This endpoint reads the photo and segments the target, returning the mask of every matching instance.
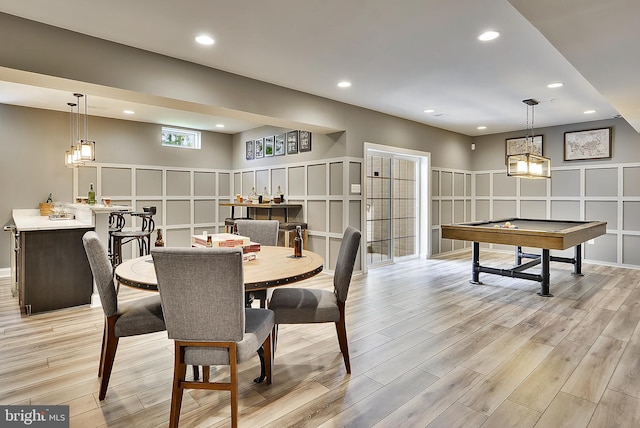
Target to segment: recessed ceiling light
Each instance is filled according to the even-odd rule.
[[[483,130],[487,128],[486,126],[478,126],[477,129],[479,130]]]
[[[211,45],[215,43],[214,39],[207,35],[206,35],[202,34],[204,35],[199,35],[195,37],[196,42],[203,45]]]
[[[347,88],[351,86],[351,82],[346,81],[342,81],[338,83],[337,86],[341,88]]]
[[[486,31],[479,36],[478,39],[482,41],[488,41],[493,40],[499,37],[500,33],[496,31]]]
[[[432,113],[436,110],[432,109],[427,109],[423,111],[425,112],[423,113]]]
[[[131,110],[124,110],[123,113],[128,115],[132,115],[136,113],[135,112]]]
[[[546,86],[549,88],[558,88],[563,86],[563,83],[559,82],[555,82],[548,85]]]
[[[226,126],[223,124],[216,124],[215,126],[218,128],[223,128]]]
[[[588,110],[583,112],[585,113],[583,114],[592,114],[596,112],[596,110]]]

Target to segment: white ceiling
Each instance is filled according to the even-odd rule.
[[[192,0],[111,0],[107,1],[67,0],[0,0],[0,11],[109,40],[420,122],[473,136],[525,129],[526,107],[521,101],[529,97],[541,101],[535,111],[535,127],[540,127],[612,118],[620,114],[640,132],[640,80],[636,76],[640,68],[639,31],[634,18],[640,17],[640,2],[636,0],[508,0],[236,0],[232,1]],[[90,91],[89,114],[132,120],[121,111],[128,108],[136,111],[135,120],[221,131],[212,125],[224,122],[224,132],[236,132],[260,125],[231,120],[214,109],[195,109],[166,105],[158,107],[121,92],[115,96],[105,93],[95,96]],[[73,98],[68,91],[0,82],[0,103],[64,110]],[[205,48],[192,41],[198,33],[209,33],[217,43]],[[491,42],[479,42],[476,36],[488,29],[498,30],[502,36]],[[340,89],[335,86],[341,79],[353,82],[352,88]],[[558,89],[547,89],[547,84],[559,81],[565,85]],[[584,110],[596,110],[595,114],[585,115]],[[424,109],[436,110],[426,115]]]

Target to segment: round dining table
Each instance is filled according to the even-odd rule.
[[[293,283],[309,278],[323,271],[324,259],[318,254],[307,250],[303,251],[302,257],[293,257],[293,248],[273,246],[261,246],[260,251],[256,252],[256,259],[244,262],[244,275],[245,291],[249,292],[263,290],[270,288]],[[115,270],[116,281],[123,285],[146,290],[157,291],[157,281],[152,256],[147,255],[126,261],[118,265]]]
[[[245,293],[254,292],[262,294],[260,306],[264,307],[267,289],[283,285],[290,284],[309,278],[321,272],[324,264],[323,258],[318,254],[307,250],[303,251],[302,257],[293,257],[293,248],[273,246],[261,246],[260,251],[256,252],[256,258],[243,262],[244,272]],[[155,269],[151,254],[128,260],[118,265],[115,270],[115,278],[118,283],[131,287],[152,291],[158,291]],[[265,378],[264,353],[261,348],[258,352],[261,365],[261,374],[254,381],[260,384]],[[194,365],[194,378],[198,379],[198,369]]]

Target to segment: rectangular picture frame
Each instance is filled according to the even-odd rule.
[[[287,132],[287,154],[297,154],[298,152],[298,130],[294,131]]]
[[[584,160],[605,159],[612,158],[612,127],[606,127],[581,131],[569,132],[564,132],[564,161]]]
[[[253,160],[254,158],[254,140],[248,140],[250,141],[246,141],[245,146],[246,144],[246,160]]]
[[[530,151],[531,143],[527,144],[526,137],[519,137],[517,138],[510,138],[505,140],[505,166],[507,163],[507,157],[510,155],[514,155],[526,153]],[[537,135],[533,137],[533,153],[540,156],[544,156],[543,135]]]
[[[285,155],[286,149],[285,151],[286,143],[286,134],[282,133],[283,134],[278,134],[274,136],[274,155],[277,156],[281,156]]]
[[[260,138],[255,140],[255,158],[263,158],[264,156],[264,145],[263,138]]]
[[[264,156],[266,157],[270,157],[274,156],[274,136],[266,136],[268,137],[264,137]]]
[[[311,150],[311,140],[312,134],[308,131],[304,131],[300,130],[299,133],[299,149],[298,147],[299,152],[310,152]]]

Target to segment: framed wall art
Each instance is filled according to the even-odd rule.
[[[284,134],[278,134],[274,136],[274,152],[275,156],[278,156],[285,155],[286,134],[282,133]]]
[[[573,132],[565,132],[564,137],[564,161],[598,159],[607,159],[612,157],[612,127],[597,129]]]
[[[538,135],[533,137],[533,141],[531,143],[531,139],[527,144],[526,137],[506,139],[505,150],[505,165],[507,161],[507,156],[528,153],[537,154],[535,155],[543,156],[543,135]]]
[[[263,158],[264,156],[264,147],[263,138],[260,138],[255,140],[255,158]]]
[[[267,136],[269,137],[264,137],[264,155],[265,157],[269,157],[274,156],[274,136]]]
[[[311,132],[301,130],[300,132],[299,130],[299,152],[307,152],[311,151]]]
[[[294,154],[298,153],[298,131],[289,131],[291,132],[287,132],[287,154]]]
[[[250,141],[246,141],[246,160],[253,160],[254,158],[254,141],[252,140],[248,140]]]

